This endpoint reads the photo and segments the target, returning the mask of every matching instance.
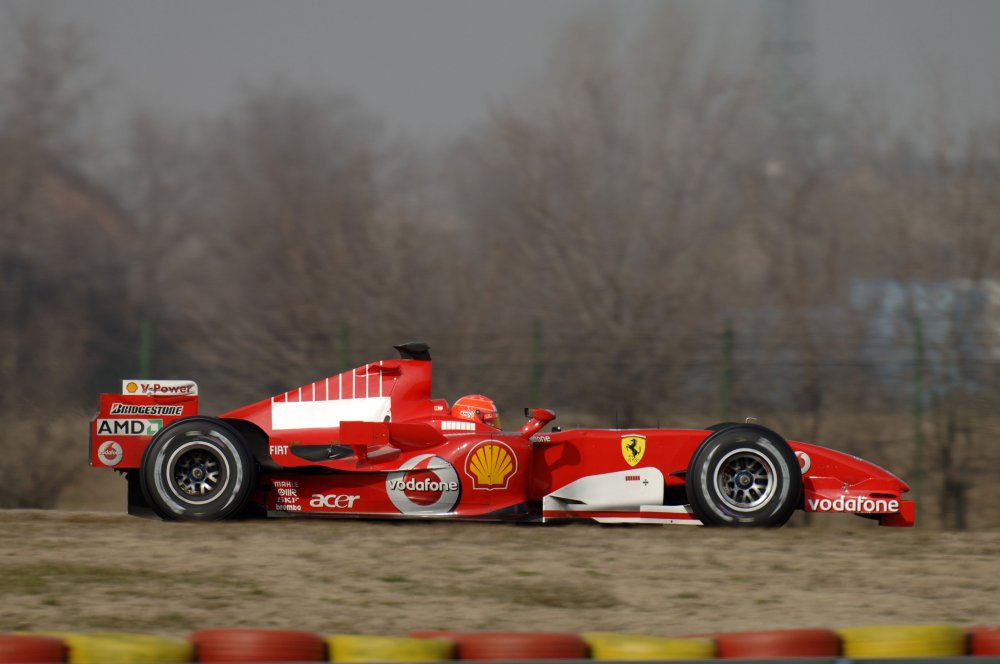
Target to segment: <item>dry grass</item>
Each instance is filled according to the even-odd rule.
[[[0,629],[129,629],[177,635],[205,626],[268,626],[336,632],[402,634],[419,629],[615,630],[671,635],[727,630],[907,622],[1000,623],[1000,583],[995,578],[1000,532],[955,533],[877,528],[854,517],[825,519],[819,527],[761,531],[706,530],[679,526],[609,527],[578,525],[555,527],[435,522],[366,522],[300,519],[216,524],[182,524],[143,520],[112,513],[33,511],[0,511],[0,587],[5,599],[0,608]]]

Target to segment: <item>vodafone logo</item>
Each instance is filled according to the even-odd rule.
[[[899,501],[895,499],[885,499],[881,498],[875,499],[867,497],[846,497],[842,496],[835,499],[822,498],[806,500],[806,511],[815,512],[843,512],[873,514],[878,513],[894,513],[899,511],[900,505]]]
[[[801,451],[796,451],[795,455],[799,463],[801,472],[803,474],[807,473],[811,467],[811,459],[809,455],[805,452]]]
[[[120,463],[123,457],[123,450],[120,444],[114,441],[106,441],[99,447],[97,455],[102,464],[112,467]]]
[[[443,514],[451,512],[457,503],[460,494],[461,486],[457,473],[452,465],[443,459],[434,455],[424,454],[413,458],[404,463],[399,470],[388,474],[386,481],[386,491],[391,502],[401,513],[418,515]]]

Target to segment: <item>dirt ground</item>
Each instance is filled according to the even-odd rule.
[[[126,516],[121,485],[107,482],[68,493],[65,501],[88,511],[0,511],[0,630],[125,630],[178,635],[203,627],[244,626],[305,629],[323,633],[405,634],[413,630],[609,630],[668,635],[769,628],[897,623],[1000,624],[1000,531],[954,532],[880,528],[855,517],[832,517],[808,526],[769,531],[712,530],[686,526],[535,526],[442,522],[363,522],[304,518],[212,524],[168,523]]]

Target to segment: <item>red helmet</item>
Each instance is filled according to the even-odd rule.
[[[498,429],[500,428],[500,418],[496,407],[493,401],[484,395],[467,395],[458,399],[452,408],[451,415],[454,417],[474,421],[478,421]]]

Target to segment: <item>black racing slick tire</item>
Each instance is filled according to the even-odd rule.
[[[686,494],[694,515],[707,526],[778,527],[786,523],[800,504],[802,483],[799,465],[792,449],[784,439],[767,428],[752,424],[738,425],[718,429],[702,442],[691,458],[686,476]]]
[[[177,421],[161,430],[146,447],[140,471],[140,484],[145,499],[160,517],[173,520],[220,520],[240,515],[248,506],[257,476],[256,462],[248,452],[246,443],[236,429],[221,421],[210,418],[197,417]]]

